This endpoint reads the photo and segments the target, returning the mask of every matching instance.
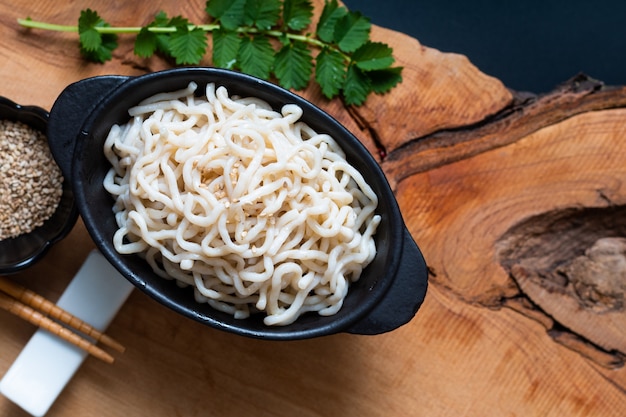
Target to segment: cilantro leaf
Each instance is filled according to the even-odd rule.
[[[160,11],[155,17],[155,19],[147,26],[152,27],[160,27],[176,26],[177,21],[180,24],[185,24],[186,21],[180,16],[175,17],[171,19],[168,17],[164,11]],[[154,33],[156,40],[156,50],[165,55],[170,57],[170,53],[169,38],[170,34],[166,33]],[[181,23],[181,19],[183,22]]]
[[[273,62],[274,51],[268,38],[264,35],[258,35],[251,37],[244,37],[241,41],[238,57],[239,67],[244,72],[257,77],[265,79],[269,78],[270,73]]]
[[[322,92],[326,98],[330,99],[336,96],[340,91],[344,83],[346,70],[343,58],[341,54],[328,48],[324,48],[316,57],[316,67],[315,80],[320,85]]]
[[[345,16],[348,12],[346,8],[338,6],[337,0],[333,0],[331,1],[326,1],[316,29],[316,33],[319,39],[327,43],[332,43],[334,40],[335,27],[338,20]]]
[[[189,20],[179,15],[173,17],[168,21],[166,26],[171,27],[189,26],[190,24]]]
[[[163,10],[160,10],[155,16],[154,20],[148,26],[160,27],[164,27],[168,25],[170,21],[170,20],[167,15]]]
[[[95,28],[99,26],[102,27],[104,22],[96,12],[90,9],[86,9],[81,12],[78,22],[78,26],[79,38],[82,48],[88,51],[95,51],[101,46],[102,40],[101,35]]]
[[[95,28],[102,27],[111,27],[96,12],[90,9],[82,10],[78,22],[78,27],[80,47],[81,54],[87,59],[91,61],[103,63],[111,59],[113,50],[117,48],[117,35],[113,34],[102,34]]]
[[[379,70],[369,71],[366,74],[369,81],[372,91],[378,94],[382,94],[389,91],[402,81],[401,71],[404,68],[400,67],[396,67],[392,68],[387,68]]]
[[[311,53],[304,42],[300,41],[296,41],[282,47],[275,58],[274,67],[274,72],[281,86],[288,89],[292,88],[298,90],[306,87],[311,76],[313,66]]]
[[[177,26],[176,31],[170,36],[169,41],[170,53],[175,59],[177,65],[198,64],[202,58],[206,51],[207,44],[206,33],[201,29],[197,27],[190,29],[188,25],[180,25],[182,26]]]
[[[365,71],[378,70],[390,67],[394,61],[392,54],[392,49],[386,44],[378,42],[372,42],[368,41],[357,49],[352,55],[351,60],[361,69]]]
[[[206,3],[206,12],[221,23],[224,28],[230,30],[235,30],[244,22],[245,12],[246,0],[208,0]]]
[[[134,52],[137,56],[145,58],[149,57],[153,55],[157,48],[157,35],[150,31],[148,27],[143,27],[138,34],[135,40],[134,48]]]
[[[241,38],[234,32],[223,30],[213,31],[213,50],[212,57],[214,65],[222,68],[231,69],[235,67],[237,62],[237,58],[240,46]]]
[[[370,81],[362,70],[361,70],[355,65],[349,65],[343,89],[344,99],[348,105],[362,105],[371,91]]]
[[[103,63],[112,59],[112,51],[118,47],[117,39],[117,35],[113,34],[103,34],[101,38],[101,42],[99,47],[94,50],[87,50],[81,47],[80,52],[88,61]]]
[[[163,33],[153,32],[148,28],[168,28],[185,27],[189,26],[189,21],[180,15],[169,18],[164,11],[160,11],[155,17],[155,19],[145,27],[141,29],[135,42],[135,50],[147,53],[151,48],[153,53],[157,51],[167,57],[173,57],[172,54],[170,44],[170,39],[173,33]],[[143,56],[148,58],[151,54]]]
[[[357,12],[349,12],[344,16],[338,20],[335,29],[334,38],[341,50],[349,53],[354,51],[366,42],[368,41],[371,24],[368,18]]]
[[[269,30],[276,25],[280,17],[281,7],[281,0],[247,0],[245,12],[245,22],[247,25],[254,26],[261,30]]]
[[[305,29],[310,24],[313,13],[313,6],[310,0],[284,0],[283,7],[283,21],[285,26],[293,30],[299,31]]]

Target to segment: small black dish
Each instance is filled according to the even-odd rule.
[[[78,219],[78,211],[74,203],[74,196],[70,181],[65,180],[63,184],[63,192],[60,203],[52,216],[39,227],[28,233],[12,238],[0,240],[0,274],[9,274],[17,272],[32,265],[41,259],[51,246],[65,237],[72,229]],[[33,106],[22,106],[4,97],[0,97],[0,119],[21,122],[46,134],[49,115],[47,111],[39,107]]]
[[[269,82],[236,72],[213,68],[178,68],[135,77],[117,76],[100,76],[83,80],[68,86],[60,95],[51,110],[48,134],[51,150],[65,177],[72,182],[80,214],[90,235],[101,252],[130,282],[157,301],[183,315],[215,328],[250,337],[271,340],[289,340],[309,338],[343,332],[362,334],[378,334],[393,330],[411,320],[423,302],[427,286],[427,271],[422,255],[405,226],[394,195],[379,165],[363,145],[344,127],[332,117],[303,98]],[[356,283],[352,284],[341,310],[333,316],[323,317],[313,313],[303,315],[290,325],[273,327],[264,325],[259,314],[241,320],[195,301],[191,288],[181,288],[174,282],[157,276],[145,260],[136,255],[120,255],[114,248],[112,239],[117,227],[112,210],[113,200],[101,183],[110,166],[103,153],[103,143],[112,125],[129,121],[128,109],[154,94],[186,88],[191,81],[197,82],[200,95],[209,81],[225,86],[231,95],[259,97],[277,110],[287,103],[296,103],[304,110],[302,120],[318,132],[331,134],[344,150],[350,163],[360,171],[379,197],[378,213],[383,218],[375,236],[377,254]]]

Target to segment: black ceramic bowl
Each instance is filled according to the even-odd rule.
[[[74,226],[78,217],[78,213],[74,203],[72,188],[69,181],[64,181],[61,200],[54,214],[42,225],[31,232],[12,238],[0,240],[0,274],[8,274],[17,272],[39,261],[51,246],[66,236]],[[48,118],[48,112],[37,106],[22,106],[4,97],[0,97],[0,119],[21,122],[46,134]]]
[[[164,305],[188,317],[216,328],[251,337],[278,340],[302,339],[342,332],[377,334],[392,330],[409,321],[416,313],[424,298],[427,284],[426,266],[417,246],[406,229],[395,198],[379,166],[366,149],[351,133],[326,113],[302,98],[269,82],[235,72],[211,68],[182,68],[147,74],[138,77],[104,76],[87,79],[68,86],[56,101],[51,111],[48,135],[53,154],[65,174],[72,181],[78,208],[88,231],[102,253],[125,277],[143,291]],[[129,121],[128,109],[144,99],[160,92],[167,92],[186,88],[190,81],[196,82],[203,93],[205,83],[213,82],[226,87],[231,95],[260,97],[278,110],[286,103],[296,103],[305,111],[302,120],[319,132],[331,134],[346,153],[349,161],[362,173],[379,197],[378,213],[383,217],[375,237],[378,255],[363,272],[358,282],[352,285],[341,310],[334,316],[322,317],[314,313],[304,315],[288,326],[272,327],[264,325],[260,316],[238,319],[195,301],[190,288],[179,288],[174,282],[158,277],[144,260],[134,255],[119,256],[112,244],[112,237],[117,228],[112,209],[112,199],[101,184],[110,166],[103,155],[103,143],[112,125]]]

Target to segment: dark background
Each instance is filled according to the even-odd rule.
[[[609,85],[626,85],[626,1],[534,0],[518,1],[474,0],[343,0],[344,4],[351,10],[360,11],[376,25],[406,33],[417,39],[421,44],[445,52],[453,52],[465,55],[483,72],[499,79],[508,87],[515,90],[542,93],[550,91],[559,84],[582,72]]]

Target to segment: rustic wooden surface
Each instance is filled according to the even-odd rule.
[[[626,89],[577,76],[542,97],[518,94],[472,65],[464,56],[436,51],[404,35],[374,27],[373,38],[391,43],[404,70],[405,83],[388,95],[371,97],[364,107],[346,109],[340,101],[325,102],[314,88],[302,93],[342,121],[376,154],[395,189],[407,225],[424,253],[430,269],[430,288],[420,312],[409,324],[387,335],[368,337],[343,334],[312,340],[284,343],[251,340],[210,329],[170,312],[135,290],[108,331],[128,348],[111,366],[89,357],[49,412],[48,416],[368,416],[623,416],[626,409],[625,256],[617,238],[626,237]],[[200,22],[204,18],[203,1],[117,2],[49,2],[20,0],[0,4],[1,94],[23,104],[34,104],[49,109],[60,91],[72,81],[99,74],[138,74],[164,68],[169,64],[158,59],[142,60],[132,56],[131,38],[123,38],[112,62],[102,65],[84,63],[78,55],[75,35],[23,30],[14,22],[19,16],[59,23],[75,23],[80,9],[91,5],[113,25],[145,24],[159,9]],[[34,267],[13,277],[48,298],[56,299],[94,246],[80,221],[70,235]],[[4,374],[35,330],[19,318],[0,313],[0,374]],[[26,412],[0,396],[0,416],[26,416]],[[600,255],[590,249],[595,244],[604,245]]]

